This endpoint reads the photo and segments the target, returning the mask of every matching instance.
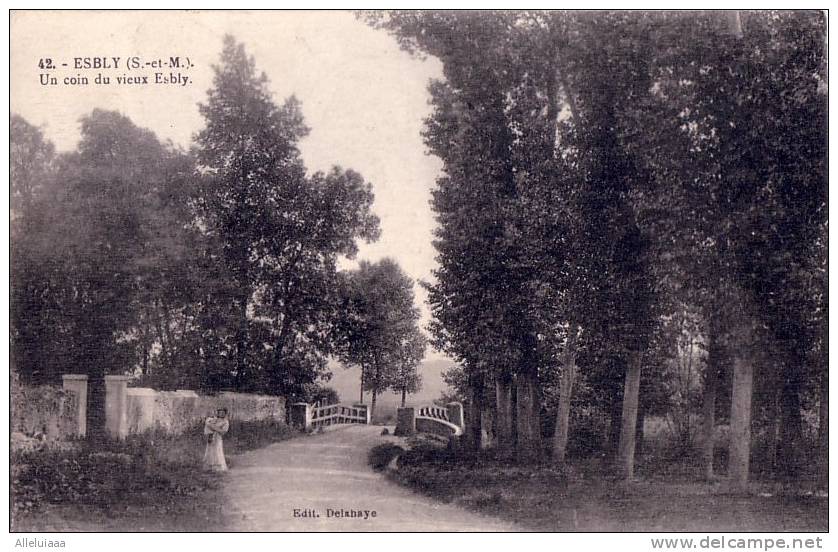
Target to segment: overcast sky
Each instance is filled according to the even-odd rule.
[[[153,130],[159,137],[187,147],[203,123],[197,108],[211,86],[213,64],[218,62],[223,36],[229,32],[244,44],[249,54],[255,57],[257,68],[267,74],[277,103],[293,93],[300,100],[310,134],[300,145],[309,171],[326,170],[335,164],[360,171],[375,189],[375,211],[381,219],[382,236],[376,244],[362,245],[359,258],[376,260],[384,256],[393,256],[414,280],[428,279],[435,260],[431,234],[434,223],[429,205],[430,191],[441,164],[438,159],[426,155],[420,134],[423,118],[429,113],[427,85],[430,78],[441,76],[441,65],[435,59],[419,60],[401,51],[389,34],[371,29],[345,12],[249,12],[31,13],[15,13],[11,27],[11,109],[42,129],[59,150],[73,149],[79,138],[79,118],[96,107],[121,111],[136,124]],[[125,59],[137,55],[146,60],[173,56],[188,57],[195,67],[185,72],[193,81],[188,85],[114,85],[116,75],[154,74],[154,69],[142,72],[124,70]],[[39,83],[39,59],[50,57],[59,65],[53,76],[96,75],[96,70],[73,70],[73,57],[121,57],[120,69],[102,72],[112,77],[110,86],[44,86]],[[429,317],[424,293],[417,287],[417,300],[422,303],[423,324]]]

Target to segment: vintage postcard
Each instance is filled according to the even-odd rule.
[[[441,532],[602,534],[631,549],[822,549],[828,525],[828,105],[827,18],[825,11],[438,11],[10,11],[10,531],[15,548],[63,547],[73,533]]]

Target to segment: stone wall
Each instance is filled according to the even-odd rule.
[[[252,421],[269,419],[285,423],[286,417],[284,397],[227,392],[211,396],[202,396],[190,390],[160,391],[148,388],[128,388],[129,378],[124,376],[106,376],[106,425],[111,435],[121,437],[150,430],[160,430],[172,434],[179,434],[192,429],[219,408],[226,408],[231,420]],[[11,393],[11,432],[24,436],[53,440],[64,439],[74,436],[84,436],[86,432],[85,416],[86,412],[87,377],[79,375],[64,375],[64,388],[48,386],[33,387],[20,384],[13,379]]]
[[[30,386],[18,385],[13,391],[11,399],[11,431],[23,434],[27,436],[42,436],[48,440],[55,440],[74,435],[77,427],[77,396],[72,392],[61,388],[48,386]]]
[[[227,408],[229,418],[233,420],[250,421],[271,419],[282,422],[286,420],[284,397],[226,392],[211,396],[201,396],[192,391],[157,391],[146,388],[127,388],[126,415],[127,433],[137,433],[150,429],[160,429],[168,433],[182,433],[190,429],[220,408]]]

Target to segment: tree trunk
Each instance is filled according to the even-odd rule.
[[[705,383],[702,412],[703,416],[702,437],[702,463],[704,476],[705,480],[709,481],[713,479],[714,469],[715,433],[715,413],[718,376],[714,367],[710,366],[708,369],[707,379]]]
[[[217,333],[214,329],[210,328],[208,332],[210,337],[203,341],[203,346],[198,344],[199,355],[203,369],[201,375],[201,379],[202,391],[206,392],[215,390],[218,385],[215,372],[215,360],[219,356],[215,354],[215,346],[218,341]]]
[[[371,422],[374,422],[374,418],[375,414],[377,397],[378,392],[377,389],[373,389],[371,392],[370,416]]]
[[[466,409],[466,415],[464,437],[466,447],[471,450],[476,450],[480,449],[482,424],[481,415],[483,407],[482,387],[475,376],[470,376],[468,384],[468,406]]]
[[[401,407],[404,408],[406,403],[406,388],[403,388],[401,392]]]
[[[783,384],[780,399],[780,417],[781,421],[779,446],[777,452],[777,458],[778,472],[784,479],[789,480],[795,479],[799,474],[802,460],[801,439],[803,428],[801,413],[800,394],[801,381],[798,375],[802,367],[798,365],[786,367],[791,373],[787,375]]]
[[[729,451],[729,466],[728,470],[731,490],[741,492],[747,489],[749,470],[751,430],[751,403],[753,383],[753,366],[748,356],[739,352],[735,357],[733,363],[733,377],[730,422]]]
[[[566,99],[570,108],[571,117],[574,127],[581,128],[580,122],[578,118],[578,111],[573,92],[567,80],[563,71],[564,67],[560,58],[560,43],[563,42],[562,34],[553,23],[550,27],[551,40],[555,49],[553,54],[554,62],[553,60],[554,73],[553,77],[548,83],[548,110],[547,114],[548,120],[556,125],[560,123],[559,117],[561,112],[559,108],[557,93],[559,86],[563,88],[565,93]],[[558,146],[558,133],[556,133],[555,145]]]
[[[496,421],[497,435],[497,446],[500,451],[508,451],[512,449],[514,445],[512,401],[512,385],[509,376],[499,376],[495,382],[497,413]]]
[[[743,34],[740,15],[738,10],[725,10],[724,12],[727,19],[728,31],[729,33],[739,39],[743,38]]]
[[[155,327],[161,346],[161,354],[162,364],[167,377],[171,377],[172,373],[172,362],[171,355],[169,351],[168,341],[163,330],[163,319],[159,309],[155,309]]]
[[[150,348],[151,340],[149,336],[149,316],[147,308],[143,308],[140,312],[139,327],[140,333],[142,360],[142,372],[143,376],[149,376],[148,364],[150,353]]]
[[[635,458],[641,458],[644,453],[645,421],[646,409],[647,409],[642,400],[639,400],[637,422],[635,436]]]
[[[615,461],[619,444],[619,439],[621,427],[622,399],[622,395],[621,390],[615,389],[612,393],[610,404],[610,424],[605,454],[607,460],[610,464]]]
[[[365,368],[363,364],[361,366],[360,396],[359,398],[360,404],[364,404],[364,382]]]
[[[820,456],[825,459],[828,457],[828,442],[829,438],[828,429],[828,396],[829,392],[828,373],[826,369],[822,373],[820,382],[819,411],[818,443]]]
[[[493,444],[492,433],[493,419],[492,412],[485,404],[485,399],[480,411],[480,436],[479,449],[489,449]]]
[[[537,379],[533,374],[524,372],[517,375],[516,380],[517,399],[516,403],[517,419],[517,443],[516,450],[519,460],[523,462],[534,461],[540,457],[541,447],[540,431],[535,431],[539,420],[539,406],[537,402]]]
[[[100,358],[94,361],[88,370],[89,380],[89,384],[87,398],[87,437],[95,442],[101,442],[107,437],[106,422],[106,400],[105,377],[106,372],[103,360]]]
[[[819,477],[824,483],[828,483],[828,479],[829,475],[828,470],[828,460],[829,452],[828,445],[829,441],[828,426],[828,368],[824,368],[821,376],[820,385],[819,425],[817,438],[818,440],[817,463]]]
[[[290,307],[286,305],[283,311],[281,326],[279,330],[273,354],[273,362],[277,370],[281,369],[283,358],[290,332],[290,324],[288,320],[289,319]]]
[[[537,339],[533,332],[529,331],[522,334],[521,344],[522,360],[516,379],[516,412],[517,436],[516,451],[519,462],[528,462],[540,459],[541,453],[540,403],[538,389],[538,362]]]
[[[246,350],[247,344],[247,298],[250,295],[241,297],[239,303],[239,325],[236,338],[237,345],[236,354],[236,386],[240,388],[244,385],[245,379]]]
[[[533,415],[531,419],[532,434],[535,438],[537,445],[538,456],[540,459],[543,455],[544,443],[543,445],[542,411],[542,403],[541,388],[536,374],[531,387],[531,402],[533,406]]]
[[[703,420],[702,433],[702,463],[705,480],[709,481],[713,479],[714,469],[715,429],[715,418],[716,402],[719,380],[719,373],[717,343],[717,337],[711,327],[708,339],[708,353],[702,411]]]
[[[141,333],[142,337],[142,372],[143,376],[149,376],[148,366],[149,354],[149,344],[147,328],[144,323]]]
[[[172,366],[174,369],[174,362],[175,354],[173,350],[175,346],[175,341],[172,337],[172,332],[171,328],[172,324],[172,320],[171,311],[166,300],[161,300],[161,304],[163,313],[163,330],[169,344],[170,360],[172,362]]]
[[[638,352],[633,352],[630,357],[628,369],[626,374],[621,421],[621,428],[618,458],[620,474],[624,479],[631,479],[634,474],[634,462],[636,429],[639,395],[639,388],[642,364],[642,354]]]
[[[780,431],[781,427],[780,414],[780,403],[782,390],[778,387],[771,395],[769,399],[767,436],[768,442],[768,451],[766,455],[769,469],[772,474],[776,474],[778,453],[778,445],[780,441]]]
[[[569,335],[564,356],[564,364],[562,373],[556,423],[553,441],[553,460],[558,463],[564,463],[568,439],[569,416],[571,407],[573,385],[576,377],[576,345],[575,327]]]

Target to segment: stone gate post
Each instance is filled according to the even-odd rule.
[[[86,437],[87,396],[88,376],[80,374],[65,374],[62,376],[63,384],[63,388],[74,393],[76,397],[76,435],[80,437]]]
[[[451,402],[446,405],[447,409],[448,418],[451,423],[457,426],[462,429],[464,428],[464,412],[462,403],[458,402]]]
[[[106,398],[105,402],[106,420],[106,426],[108,433],[112,436],[123,440],[127,435],[128,431],[127,422],[127,384],[130,379],[130,376],[116,375],[105,375]]]
[[[312,418],[312,408],[310,404],[306,403],[293,403],[289,411],[291,425],[299,429],[304,430],[311,426]]]
[[[415,409],[412,407],[399,407],[397,410],[397,424],[395,430],[395,435],[404,436],[416,434],[416,420]]]

